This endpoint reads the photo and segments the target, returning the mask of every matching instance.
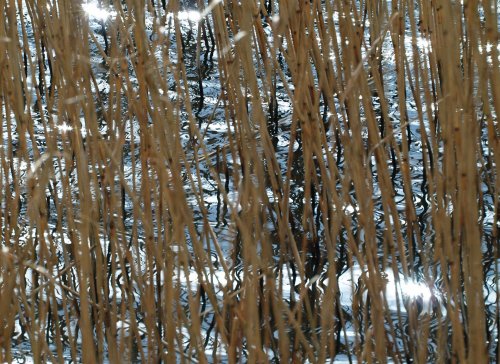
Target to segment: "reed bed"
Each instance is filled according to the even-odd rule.
[[[498,1],[403,0],[285,1],[127,1],[0,0],[0,210],[1,232],[0,273],[0,362],[14,362],[28,356],[35,362],[216,362],[482,363],[499,361],[499,260],[500,70]]]

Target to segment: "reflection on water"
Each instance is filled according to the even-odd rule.
[[[408,278],[401,274],[394,275],[393,270],[386,270],[380,273],[381,278],[384,284],[380,291],[384,299],[387,303],[387,309],[393,313],[406,313],[413,305],[417,308],[419,316],[428,315],[434,316],[439,315],[442,317],[446,315],[446,307],[444,298],[436,287],[432,287],[423,282]],[[362,301],[366,301],[368,293],[366,286],[366,280],[369,275],[366,269],[362,269],[357,263],[354,266],[348,269],[339,277],[338,282],[341,302],[343,306],[350,310],[353,304],[354,297],[361,295]],[[323,282],[324,286],[331,289],[328,277]]]
[[[104,21],[111,19],[117,15],[116,11],[111,11],[107,10],[100,5],[98,1],[94,0],[92,1],[86,1],[81,5],[83,10],[87,16],[91,19],[95,20]]]
[[[73,130],[73,127],[70,125],[66,123],[63,123],[56,126],[57,130],[62,134],[64,134],[69,132]]]
[[[180,11],[176,13],[176,17],[181,21],[186,20],[194,22],[198,22],[202,19],[202,15],[203,14],[198,11],[194,10],[189,10],[185,11]]]
[[[320,221],[321,212],[316,212],[317,237],[310,237],[301,230],[301,219],[306,201],[304,186],[296,182],[304,179],[303,172],[302,144],[295,139],[290,149],[291,116],[280,117],[273,132],[277,158],[281,168],[286,171],[289,151],[293,159],[293,168],[289,202],[292,217],[290,229],[299,243],[316,242],[319,249],[298,248],[307,261],[303,277],[294,265],[286,261],[289,257],[276,255],[268,271],[252,271],[253,266],[243,266],[239,231],[229,223],[231,213],[241,217],[242,184],[233,187],[229,172],[241,162],[228,153],[219,158],[219,151],[227,147],[227,137],[232,131],[226,122],[226,115],[217,108],[220,88],[217,67],[210,67],[207,56],[203,80],[198,83],[201,52],[191,37],[184,42],[185,61],[192,94],[199,95],[203,89],[204,95],[192,103],[199,108],[197,121],[211,151],[201,164],[199,173],[204,196],[204,212],[200,211],[195,198],[189,196],[198,229],[208,224],[215,234],[206,240],[203,247],[209,252],[212,269],[195,267],[190,258],[195,252],[190,244],[173,243],[169,248],[175,259],[187,259],[189,269],[175,268],[167,278],[162,270],[158,275],[160,288],[170,278],[181,300],[179,310],[189,314],[189,298],[196,297],[200,302],[206,356],[217,355],[222,362],[227,361],[227,354],[215,329],[215,310],[224,308],[228,301],[236,304],[246,295],[244,282],[246,275],[257,274],[263,286],[272,281],[280,298],[289,305],[288,309],[296,314],[309,304],[318,311],[321,306],[340,303],[332,314],[340,354],[334,357],[336,363],[355,362],[351,354],[370,341],[361,335],[356,318],[363,325],[377,325],[365,319],[379,297],[384,301],[384,316],[379,318],[383,328],[391,328],[397,335],[387,338],[396,351],[403,351],[413,339],[409,323],[415,317],[420,321],[412,327],[423,331],[427,327],[434,335],[436,326],[447,324],[449,308],[454,309],[455,302],[441,293],[442,275],[447,273],[436,272],[428,283],[423,277],[431,275],[424,269],[425,253],[430,251],[435,238],[430,226],[429,193],[426,189],[420,135],[416,126],[411,124],[410,133],[415,140],[410,146],[411,172],[418,223],[422,228],[425,242],[415,250],[415,267],[411,277],[387,268],[377,272],[383,285],[373,290],[368,289],[369,271],[347,256],[341,242],[336,246],[338,277],[329,277],[332,262],[326,262],[328,253],[323,245],[324,221]],[[116,324],[116,334],[122,339],[118,342],[134,341],[132,353],[124,353],[128,360],[139,359],[138,351],[149,348],[144,336],[146,317],[140,313],[140,287],[133,285],[133,306],[137,311],[136,331],[131,335],[130,317],[122,317]],[[406,229],[403,183],[396,171],[394,180],[396,209],[401,212],[398,219],[385,215],[381,207],[379,186],[374,185],[375,217],[377,221],[377,242],[382,244],[387,231],[396,223]],[[136,165],[139,130],[133,120],[128,120],[123,137],[127,141],[116,150],[123,150],[123,179],[133,186],[133,175],[142,176],[142,166]],[[491,319],[497,315],[500,260],[491,260],[485,268],[484,300]],[[222,1],[211,1],[204,11],[184,10],[174,13],[166,13],[166,20],[178,19],[184,33],[199,32],[188,23],[200,23]],[[355,231],[361,214],[359,202],[353,193],[339,208],[352,223],[352,232],[360,242],[365,241],[364,231]],[[113,283],[120,287],[126,285],[126,270],[133,266],[138,276],[148,273],[142,271],[147,259],[145,250],[140,250],[123,269],[117,269]],[[81,7],[91,21],[112,21],[118,14],[99,5],[98,1],[85,1]],[[262,187],[265,191],[272,211],[263,213],[262,227],[270,237],[277,237],[274,191],[267,185]],[[284,85],[276,83],[280,116],[289,114],[291,108]],[[69,238],[46,232],[46,238],[53,240],[58,248],[53,253],[58,257],[70,249]],[[387,84],[388,107],[393,115],[399,113],[394,77]],[[160,96],[176,102],[182,101],[182,94],[169,84],[158,90]],[[226,201],[222,198],[207,162],[215,166],[226,192]],[[116,304],[124,304],[127,295],[117,288],[108,298]],[[132,203],[124,203],[126,229],[132,230]],[[190,332],[184,326],[175,333],[187,348],[190,343]],[[304,323],[303,328],[308,337],[322,329],[319,323]],[[483,222],[490,225],[485,235],[491,234],[495,211],[489,207]],[[74,126],[62,121],[56,126],[58,134],[70,134]],[[418,47],[424,55],[430,51],[429,40],[418,37]],[[15,327],[16,339],[26,340],[27,335],[21,325]],[[193,141],[183,119],[183,139],[186,145]],[[26,162],[17,158],[12,162],[16,169],[22,171],[27,169]],[[102,69],[97,83],[106,84],[110,71]],[[338,146],[337,168],[342,172],[344,161],[342,151]],[[498,319],[490,331],[491,340],[498,341]],[[445,216],[450,217],[455,213],[450,199],[445,206]],[[29,345],[20,345],[17,353],[19,358],[30,351]],[[214,288],[215,297],[210,297],[202,288],[205,283]],[[236,42],[251,34],[238,31],[231,40]],[[63,327],[63,340],[68,340],[68,332],[75,332],[75,327]],[[166,36],[172,36],[168,25],[163,24],[159,29]],[[436,338],[430,334],[429,342],[430,352],[436,345]],[[215,239],[224,256],[223,262],[214,248]],[[483,197],[492,204],[494,199],[485,188]],[[264,254],[263,242],[256,241],[258,254]],[[272,350],[266,349],[270,360],[279,361]],[[311,198],[317,203],[321,193],[313,190]],[[105,239],[97,243],[109,250],[110,242]],[[338,296],[327,301],[328,294],[338,290]],[[417,113],[414,106],[408,105],[408,114]],[[279,18],[276,14],[272,21],[279,27]],[[66,102],[76,103],[82,100],[74,97]],[[491,52],[492,46],[487,44],[483,51]],[[109,134],[105,124],[99,131]],[[186,181],[185,188],[188,193],[192,187]],[[392,67],[391,58],[387,57],[387,67]],[[177,50],[173,46],[169,51],[176,55]],[[493,247],[488,247],[487,253],[492,255]],[[102,94],[109,92],[109,88],[102,88]],[[68,269],[62,261],[60,270]],[[338,22],[338,13],[334,12],[334,20]],[[93,56],[100,54],[94,46]],[[193,152],[188,150],[189,158],[194,158]],[[216,308],[209,299],[216,299]],[[261,205],[262,212],[270,206]],[[437,105],[431,105],[432,111],[436,111]],[[341,319],[344,332],[339,330]],[[62,305],[59,292],[56,297]],[[207,223],[204,213],[211,219]],[[60,171],[66,167],[61,162]],[[46,141],[39,140],[41,147]],[[50,228],[55,230],[56,221]],[[131,238],[127,235],[124,244]],[[386,253],[379,249],[380,256]],[[412,237],[404,236],[409,242]]]

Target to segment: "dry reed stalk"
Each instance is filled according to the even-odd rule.
[[[35,362],[85,361],[204,362],[268,362],[272,356],[281,362],[326,362],[343,353],[351,362],[422,361],[484,362],[498,358],[498,304],[485,303],[485,287],[489,287],[485,264],[498,266],[498,246],[488,250],[485,242],[498,240],[500,145],[499,141],[500,81],[497,3],[465,4],[449,1],[320,1],[218,2],[200,3],[205,10],[192,39],[180,16],[187,3],[156,1],[96,2],[109,16],[97,21],[83,3],[58,0],[43,2],[6,0],[0,4],[0,212],[2,248],[0,255],[0,361],[12,362],[19,354],[14,345],[28,342]],[[445,302],[425,314],[422,302],[390,301],[389,272],[400,289],[407,280],[425,282]],[[199,106],[204,92],[202,50],[216,55],[217,103]],[[226,132],[213,141],[208,130],[216,115],[225,117]],[[236,230],[230,253],[219,225],[222,221]],[[277,122],[277,100],[290,106],[290,117]],[[217,192],[219,218],[214,216],[209,185]],[[200,109],[212,115],[203,129],[198,117]],[[214,35],[215,49],[208,49],[205,27]],[[350,271],[353,282],[347,293],[342,280]],[[197,76],[198,92],[193,85],[193,70]],[[345,305],[346,296],[353,296],[349,308]],[[357,277],[352,272],[356,266],[363,272]],[[275,141],[286,137],[288,146]]]

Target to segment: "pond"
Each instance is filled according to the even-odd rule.
[[[1,109],[2,253],[0,257],[0,313],[5,317],[0,337],[0,360],[10,362],[338,362],[441,362],[498,359],[500,254],[498,247],[499,209],[498,176],[499,134],[495,82],[500,46],[487,38],[500,22],[487,8],[470,15],[462,4],[450,2],[447,14],[434,4],[357,1],[335,2],[170,2],[154,0],[144,3],[138,1],[24,2],[7,1],[0,37],[1,65],[7,75],[0,84]],[[481,35],[471,40],[471,29]],[[449,33],[463,37],[458,42]]]

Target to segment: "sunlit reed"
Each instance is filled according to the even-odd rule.
[[[499,360],[499,254],[500,72],[498,2],[420,1],[208,1],[22,1],[8,0],[0,3],[0,240],[0,362],[18,362],[26,356],[38,362],[244,362],[259,363],[494,362]]]

